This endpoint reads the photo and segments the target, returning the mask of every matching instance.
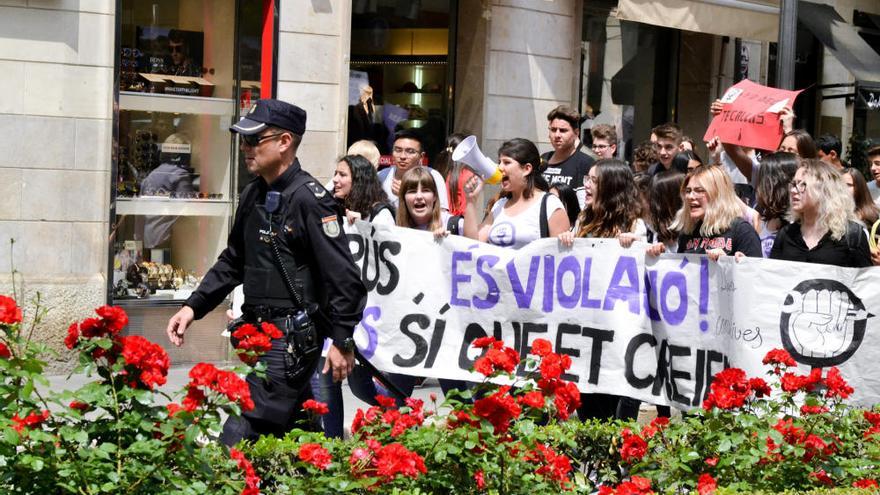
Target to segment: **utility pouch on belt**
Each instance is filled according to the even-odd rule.
[[[307,312],[300,310],[295,314],[286,318],[286,338],[287,346],[285,356],[285,378],[289,383],[295,381],[304,375],[311,373],[315,361],[321,350],[320,341],[314,324]]]

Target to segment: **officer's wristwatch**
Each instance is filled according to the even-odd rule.
[[[342,340],[334,340],[334,345],[338,348],[345,353],[349,353],[354,351],[355,347],[355,342],[352,337],[348,337]]]

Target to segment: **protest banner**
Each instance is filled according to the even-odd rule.
[[[763,357],[770,349],[785,348],[797,359],[802,373],[813,367],[838,366],[856,390],[855,401],[871,405],[880,399],[880,328],[874,315],[880,310],[880,270],[844,268],[760,259],[735,260],[728,256],[715,263],[700,255],[666,255],[646,258],[643,243],[624,250],[615,240],[577,239],[572,249],[562,248],[555,239],[541,239],[519,250],[497,247],[453,235],[436,242],[430,233],[358,222],[357,230],[348,234],[349,243],[369,293],[368,303],[354,337],[363,353],[381,370],[420,376],[480,381],[482,376],[469,371],[481,351],[470,346],[474,339],[493,334],[525,356],[535,338],[549,339],[556,351],[570,355],[574,363],[566,379],[576,382],[581,391],[625,395],[648,402],[686,409],[702,405],[712,376],[725,367],[740,367],[752,376],[764,376]]]
[[[783,136],[779,113],[785,107],[792,107],[799,92],[763,86],[745,79],[727,90],[721,99],[724,105],[721,113],[714,117],[703,138],[707,143],[717,136],[722,142],[765,150],[776,150]]]

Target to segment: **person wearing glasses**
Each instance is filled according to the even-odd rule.
[[[803,159],[789,186],[790,204],[788,215],[789,224],[779,229],[769,258],[850,267],[864,267],[873,266],[867,236],[855,213],[854,200],[839,172],[830,165],[817,159]]]
[[[194,67],[188,48],[184,34],[180,30],[173,29],[169,32],[168,39],[169,63],[166,63],[166,72],[171,75],[197,77],[201,75],[201,67]]]
[[[736,195],[733,185],[727,173],[719,166],[703,166],[698,167],[688,174],[682,185],[681,192],[683,204],[670,228],[679,232],[677,253],[706,254],[711,260],[717,260],[720,256],[732,255],[762,258],[761,242],[753,226],[742,217],[742,202]],[[666,247],[661,241],[650,246],[647,251],[649,255],[658,255],[666,251]]]
[[[243,284],[242,322],[254,324],[271,321],[285,336],[272,340],[272,349],[259,358],[266,366],[265,379],[250,373],[246,379],[255,408],[226,420],[220,440],[232,447],[242,439],[255,440],[262,435],[282,436],[308,418],[302,410],[302,403],[313,397],[309,380],[316,368],[324,338],[331,340],[322,372],[341,382],[351,373],[354,363],[354,329],[361,319],[366,300],[366,292],[359,270],[353,261],[345,235],[339,206],[331,194],[301,167],[296,155],[305,130],[306,112],[300,108],[280,100],[260,99],[230,131],[238,134],[247,169],[256,176],[242,191],[227,246],[181,309],[168,322],[166,332],[173,345],[182,346],[187,327],[213,310],[238,284]],[[289,286],[300,287],[295,298]]]
[[[618,144],[618,139],[615,127],[607,124],[599,124],[591,127],[592,144],[591,148],[596,155],[598,159],[610,159],[615,158]]]
[[[424,150],[421,136],[413,130],[402,130],[397,133],[392,147],[393,165],[379,172],[379,179],[390,203],[395,209],[399,208],[399,192],[402,178],[407,171],[422,165],[422,159],[426,156]],[[449,212],[449,199],[444,178],[440,173],[433,169],[429,169],[437,187],[440,209]]]

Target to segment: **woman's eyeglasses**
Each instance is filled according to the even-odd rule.
[[[789,183],[789,188],[793,190],[795,190],[800,193],[804,193],[806,189],[807,184],[803,181],[793,181]]]

